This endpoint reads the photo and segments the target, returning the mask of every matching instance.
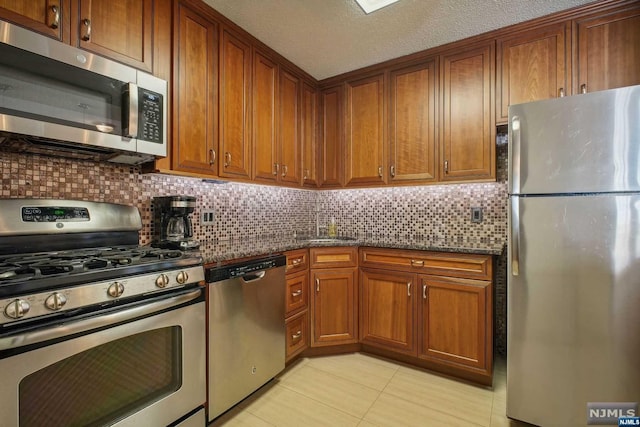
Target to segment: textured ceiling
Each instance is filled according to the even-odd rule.
[[[583,4],[594,0],[402,0],[368,15],[352,0],[204,0],[208,4],[244,29],[319,80],[394,58],[412,53]]]

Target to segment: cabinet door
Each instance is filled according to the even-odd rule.
[[[437,82],[437,60],[433,59],[417,65],[391,71],[390,76],[390,178],[391,182],[421,181],[426,182],[436,180],[436,150],[437,132],[435,120],[436,116]]]
[[[12,0],[0,0],[0,19],[11,22],[63,42],[69,42],[69,21],[70,7],[69,0],[24,0],[20,1]]]
[[[357,268],[345,268],[343,269],[319,270],[312,270],[311,274],[312,298],[312,336],[311,346],[314,347],[341,344],[356,343],[358,339],[357,330]]]
[[[276,131],[277,91],[278,65],[259,52],[254,52],[253,83],[253,96],[252,101],[253,105],[252,118],[253,151],[254,155],[253,160],[254,179],[258,181],[277,181],[278,168]]]
[[[318,121],[318,92],[314,87],[303,81],[301,96],[301,134],[302,156],[302,165],[303,185],[314,187],[318,185],[317,169],[318,165],[317,125]]]
[[[363,343],[404,352],[415,356],[416,351],[415,342],[416,338],[414,325],[416,317],[415,296],[419,285],[414,274],[379,270],[362,269],[360,273],[361,290],[360,309],[360,339]]]
[[[78,2],[78,8],[72,8],[71,25],[71,44],[78,47],[150,72],[153,66],[152,57],[153,10],[154,0],[125,0],[121,1],[99,0],[74,0]]]
[[[320,187],[338,187],[342,186],[343,176],[342,172],[343,168],[343,126],[342,122],[344,95],[344,90],[342,85],[324,89],[321,94],[322,108],[321,164],[320,175]]]
[[[217,25],[207,20],[182,4],[178,4],[175,16],[174,44],[175,48],[173,91],[174,100],[173,107],[173,136],[172,149],[173,169],[188,172],[216,175],[217,169],[216,153],[217,147],[217,101],[216,97],[217,77],[217,42],[218,32]]]
[[[633,9],[603,16],[595,16],[577,20],[574,25],[577,30],[577,46],[576,55],[577,68],[574,80],[574,93],[590,92],[640,84],[640,6],[636,5]]]
[[[442,58],[443,118],[440,178],[443,181],[470,180],[495,178],[495,127],[493,123],[493,107],[491,86],[493,80],[494,48],[493,44],[463,52],[447,55]]]
[[[300,172],[301,166],[299,131],[300,111],[299,103],[300,89],[300,79],[282,68],[280,69],[279,90],[280,95],[279,98],[278,135],[280,151],[280,160],[281,164],[279,178],[281,182],[300,185],[301,181],[301,176]]]
[[[346,185],[361,184],[378,184],[384,182],[384,172],[385,168],[384,159],[384,142],[385,136],[384,127],[385,123],[384,114],[384,75],[380,74],[372,77],[347,83],[346,140]]]
[[[570,73],[570,27],[566,22],[498,39],[497,45],[497,122],[506,123],[508,119],[508,109],[510,105],[552,98],[565,95],[570,95],[570,87],[568,77]]]
[[[419,317],[420,321],[419,332],[419,344],[418,357],[459,364],[483,370],[491,369],[490,365],[492,348],[491,282],[430,276],[419,276],[421,286],[420,290]]]
[[[220,150],[221,160],[220,175],[226,177],[249,178],[251,169],[250,164],[250,121],[250,88],[251,50],[249,45],[225,30],[222,33],[221,47],[220,82]]]

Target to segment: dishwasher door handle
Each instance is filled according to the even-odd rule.
[[[263,270],[258,272],[250,274],[245,275],[241,277],[244,282],[247,283],[257,281],[261,279],[265,276],[266,272],[267,271]]]

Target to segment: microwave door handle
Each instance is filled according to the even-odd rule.
[[[128,104],[128,111],[126,111],[127,116],[126,119],[126,126],[124,134],[125,137],[134,138],[138,138],[138,108],[139,104],[138,93],[138,88],[137,84],[133,83],[127,83],[128,88],[125,92],[128,97],[128,102],[125,103]]]

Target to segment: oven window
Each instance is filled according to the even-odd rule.
[[[46,367],[24,378],[19,385],[19,427],[37,426],[95,426],[108,424],[125,417],[178,390],[182,384],[181,327],[175,326],[145,332],[123,338],[95,347]]]

